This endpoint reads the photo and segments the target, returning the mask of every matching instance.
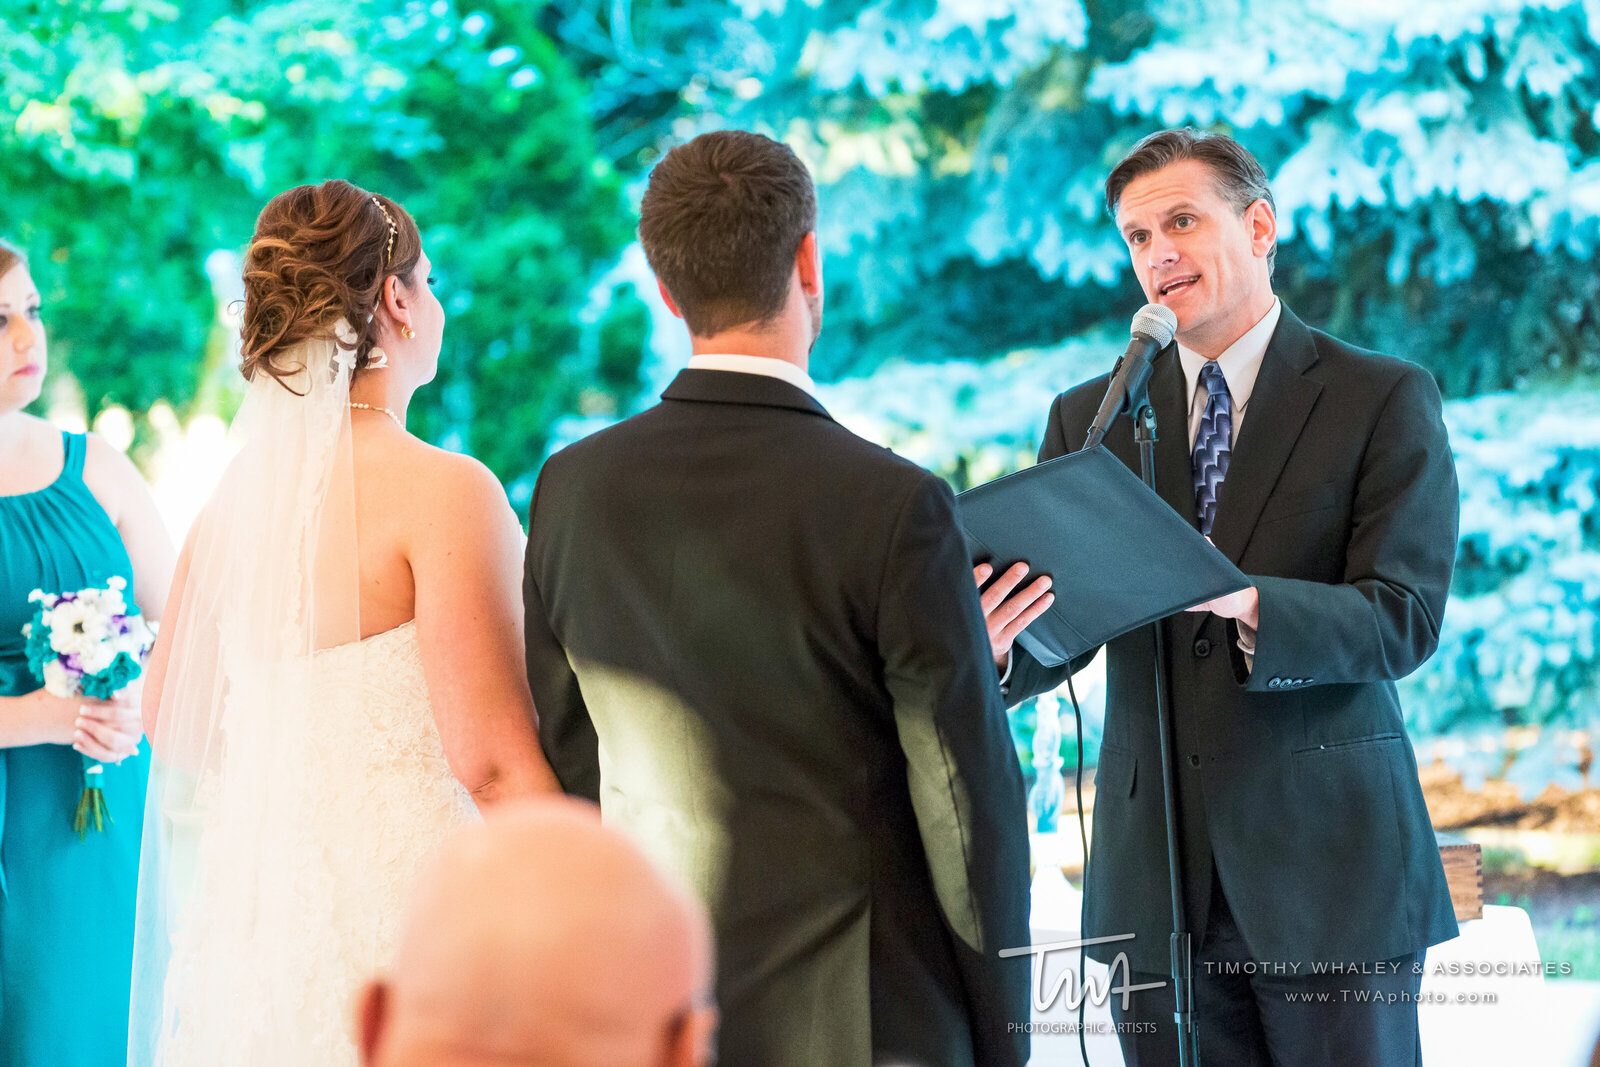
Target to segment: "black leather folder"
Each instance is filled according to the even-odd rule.
[[[960,517],[974,563],[992,563],[997,575],[1019,560],[1030,564],[1029,582],[1043,574],[1050,574],[1056,602],[1017,639],[1041,664],[1053,667],[1141,626],[1249,586],[1251,582],[1186,519],[1102,446],[1059,457],[971,489],[958,497]]]

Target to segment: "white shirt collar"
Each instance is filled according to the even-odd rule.
[[[1281,316],[1281,301],[1275,296],[1272,305],[1262,318],[1223,352],[1216,361],[1226,381],[1234,409],[1241,410],[1248,404],[1264,356]],[[1187,386],[1187,393],[1192,405],[1200,370],[1207,359],[1179,343],[1178,351]]]
[[[797,387],[815,398],[816,384],[806,371],[787,361],[772,357],[731,354],[697,354],[690,359],[687,369],[724,371],[754,374],[777,378]]]

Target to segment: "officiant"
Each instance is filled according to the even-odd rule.
[[[1350,346],[1303,323],[1272,291],[1277,232],[1272,193],[1258,160],[1229,137],[1169,129],[1143,139],[1109,174],[1104,192],[1146,298],[1177,314],[1177,340],[1156,357],[1148,392],[1158,421],[1156,490],[1250,578],[1250,588],[1164,621],[1182,881],[1195,953],[1195,1015],[1201,1064],[1410,1065],[1420,1062],[1416,1001],[1425,949],[1457,934],[1451,903],[1394,683],[1420,666],[1436,649],[1455,553],[1459,506],[1455,473],[1435,381],[1422,367]],[[1172,924],[1151,627],[1141,628],[1107,644],[1108,693],[1087,882],[1085,937],[1137,936],[1089,951],[1096,959],[1127,951],[1136,984],[1167,981]],[[1013,639],[1048,587],[1019,563],[991,581],[982,599],[1008,704],[1059,686],[1070,665],[1046,669]],[[1178,1063],[1171,982],[1112,1007],[1120,1038],[1128,1067]],[[1104,376],[1060,394],[1050,407],[1040,461],[1079,449],[1109,383]],[[1139,471],[1132,421],[1121,418],[1104,440],[1112,454]],[[1070,612],[1071,574],[1055,574],[1054,591]],[[1336,962],[1367,973],[1316,975],[1317,966]]]

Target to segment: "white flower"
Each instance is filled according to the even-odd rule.
[[[110,642],[98,642],[79,654],[79,666],[84,673],[91,675],[98,674],[110,667],[116,656],[116,650],[112,648]]]
[[[68,698],[78,695],[77,677],[58,660],[52,659],[43,664],[44,687],[51,695]]]
[[[112,649],[114,653],[125,653],[136,660],[142,660],[148,650],[150,643],[146,637],[136,627],[127,633],[118,635],[108,642],[108,647]]]
[[[87,645],[85,628],[86,612],[77,602],[69,602],[60,605],[53,611],[49,620],[51,649],[61,654],[68,655],[82,651]]]
[[[51,648],[61,654],[81,654],[110,638],[110,619],[95,605],[78,599],[60,603],[53,610],[50,618]]]
[[[107,583],[107,587],[111,590],[119,591],[125,589],[127,584],[125,579],[120,576],[112,576]]]

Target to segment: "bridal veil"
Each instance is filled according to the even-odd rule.
[[[305,342],[278,361],[284,377],[256,374],[230,431],[233,459],[191,533],[180,569],[182,591],[171,619],[170,653],[151,737],[153,759],[145,812],[135,940],[128,1063],[133,1067],[193,1062],[180,1053],[186,1031],[215,1026],[293,1027],[267,995],[256,996],[249,979],[258,952],[271,953],[275,933],[294,929],[293,898],[277,899],[296,876],[273,828],[316,813],[286,811],[312,794],[295,788],[297,731],[318,708],[314,662],[320,649],[357,645],[362,638],[349,394],[356,356],[348,327],[341,321],[330,336]],[[215,950],[241,940],[232,959]]]

